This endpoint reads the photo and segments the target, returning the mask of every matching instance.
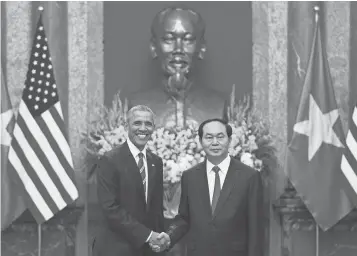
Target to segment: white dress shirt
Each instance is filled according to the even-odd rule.
[[[145,198],[147,203],[148,185],[148,170],[147,161],[146,150],[147,146],[145,145],[144,149],[141,151],[131,142],[129,138],[128,137],[127,141],[129,149],[135,160],[137,165],[138,165],[139,159],[139,153],[143,153],[144,156],[143,159],[145,170],[146,183],[145,192]],[[151,231],[147,239],[146,238],[146,242],[150,242],[149,241],[153,233],[153,231]]]
[[[133,156],[137,164],[138,164],[139,160],[139,153],[143,153],[144,156],[143,159],[145,170],[146,183],[145,184],[145,198],[147,202],[148,186],[148,170],[146,152],[146,145],[142,151],[141,151],[131,142],[129,138],[128,137],[127,141],[129,148],[129,149]]]
[[[211,205],[214,191],[215,181],[215,172],[211,169],[216,165],[212,164],[207,158],[207,162],[206,166],[208,183],[210,199]],[[230,165],[231,157],[228,155],[221,163],[217,165],[220,169],[220,170],[218,173],[220,178],[220,182],[221,188],[222,189],[229,166]]]

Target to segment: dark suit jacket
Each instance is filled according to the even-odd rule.
[[[206,166],[206,161],[203,162],[183,173],[181,184],[182,191],[179,212],[173,223],[168,230],[171,240],[171,246],[179,241],[187,232],[187,256],[263,256],[263,239],[264,235],[263,220],[263,202],[262,185],[260,173],[236,160],[232,158],[214,214],[212,214],[208,186]]]
[[[160,158],[147,150],[148,182],[148,199],[146,204],[145,198],[145,194],[141,176],[135,160],[129,149],[128,144],[124,143],[123,145],[107,153],[99,160],[97,172],[97,190],[99,202],[104,214],[105,221],[103,230],[95,239],[93,246],[93,255],[102,256],[138,256],[157,255],[152,252],[146,242],[151,230],[158,232],[164,231],[163,203],[163,164]]]

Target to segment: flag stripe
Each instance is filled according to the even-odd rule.
[[[43,194],[42,192],[41,194],[34,183],[35,178],[32,178],[28,175],[33,171],[29,164],[24,166],[26,166],[26,171],[22,162],[25,158],[19,158],[13,147],[17,145],[17,141],[14,139],[12,143],[12,147],[10,148],[9,155],[9,161],[10,165],[12,165],[23,184],[27,193],[38,209],[44,219],[48,219],[52,217],[53,213],[46,202],[42,196]],[[21,149],[17,152],[22,151]],[[20,147],[17,148],[20,149]]]
[[[343,156],[341,162],[341,168],[352,189],[349,193],[350,196],[355,205],[357,205],[357,139],[357,108],[355,107],[352,113],[352,118],[349,124],[349,130],[346,137],[346,148]]]
[[[55,212],[58,211],[58,207],[53,199],[51,195],[47,190],[45,186],[38,176],[35,171],[26,157],[24,152],[19,143],[15,138],[13,144],[13,149],[16,155],[21,161],[22,166],[26,169],[28,174],[31,179],[37,190],[42,196],[42,197],[45,201],[48,207],[50,208],[51,212]]]
[[[357,125],[357,105],[356,105],[353,111],[352,118],[354,124]]]
[[[345,175],[351,186],[357,195],[357,176],[356,174],[347,160],[345,156],[342,156],[342,161],[341,166],[342,170]]]
[[[60,115],[61,119],[61,120],[65,120],[64,119],[62,111],[60,104],[56,104],[54,105],[56,109],[57,110],[59,115]],[[63,127],[65,127],[64,124],[63,122]]]
[[[13,179],[17,181],[16,182],[20,183],[21,187],[18,188],[22,190],[17,192],[22,192],[22,197],[24,197],[23,194],[24,194],[26,195],[24,196],[29,198],[29,200],[25,200],[25,198],[23,198],[24,202],[26,202],[26,206],[31,212],[36,221],[38,221],[42,222],[46,220],[44,216],[40,211],[40,210],[32,199],[30,195],[26,190],[19,175],[14,166],[10,163],[9,162],[8,169],[10,173],[11,171]],[[47,205],[45,207],[51,211],[46,211],[50,213],[47,217],[49,218],[54,215],[53,214],[53,213]],[[40,199],[40,197],[38,197],[34,196],[34,198]],[[22,168],[24,169],[24,167],[22,164]],[[45,203],[45,199],[42,198]],[[17,162],[20,163],[21,165],[21,162]],[[39,190],[38,193],[40,193]],[[37,203],[38,205],[38,200]]]
[[[76,199],[78,196],[78,192],[73,182],[67,174],[63,167],[60,163],[57,157],[48,141],[46,137],[43,133],[35,120],[34,120],[27,107],[26,104],[20,104],[19,110],[25,121],[27,126],[32,133],[36,135],[36,139],[40,147],[45,155],[46,155],[47,159],[50,159],[50,163],[53,169],[57,175],[60,179],[62,183],[66,188],[72,199]]]
[[[69,172],[72,168],[70,164],[68,162],[64,154],[62,153],[64,153],[60,148],[60,147],[57,143],[56,138],[60,137],[60,134],[58,133],[51,132],[50,128],[47,125],[48,121],[46,121],[47,117],[46,115],[46,119],[45,119],[41,117],[37,118],[37,123],[46,137],[48,141],[52,146],[53,150],[58,158],[59,161],[64,168],[64,170],[69,177],[70,177],[74,176]],[[63,145],[63,140],[62,143]]]
[[[353,117],[349,125],[349,133],[351,133],[356,141],[357,139],[357,109],[356,109],[353,114]]]
[[[18,120],[18,124],[26,138],[28,143],[29,143],[43,166],[45,170],[59,192],[61,197],[66,203],[67,204],[72,201],[68,193],[58,177],[57,176],[50,163],[49,158],[48,160],[31,132],[26,125],[22,117],[22,116],[19,115]],[[31,161],[31,159],[28,160]]]
[[[353,157],[353,158],[357,159],[357,142],[355,138],[351,132],[352,131],[349,131],[346,138],[346,144]]]
[[[65,131],[59,127],[64,127],[64,124],[60,118],[59,115],[56,115],[57,111],[54,107],[51,107],[48,112],[43,112],[42,117],[46,123],[49,129],[54,136],[54,137],[57,142],[57,143],[64,155],[67,160],[68,164],[73,168],[73,162],[69,145],[67,140],[65,136]],[[58,123],[62,122],[62,124]]]
[[[61,131],[61,132],[65,138],[68,145],[68,138],[67,133],[65,129],[66,126],[63,120],[60,104],[60,102],[57,102],[54,106],[54,107],[49,108],[49,112],[50,112],[54,120]]]
[[[351,167],[351,168],[355,170],[356,174],[357,172],[357,158],[355,158],[351,151],[347,148],[345,151],[344,156],[345,156],[348,163]]]
[[[14,129],[14,137],[16,139],[24,154],[24,156],[30,164],[29,166],[25,165],[26,170],[32,167],[36,174],[33,174],[39,178],[54,201],[58,209],[63,209],[65,206],[65,202],[57,188],[48,174],[48,173],[38,157],[29,143],[26,137],[23,132],[17,124]],[[19,118],[18,122],[21,120]],[[32,179],[33,178],[31,174]]]

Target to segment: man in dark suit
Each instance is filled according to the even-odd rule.
[[[172,246],[177,242],[187,233],[187,256],[263,256],[263,238],[264,234],[263,221],[263,197],[260,173],[228,155],[228,150],[231,140],[232,128],[221,119],[210,119],[202,123],[198,130],[200,141],[207,157],[205,161],[183,173],[181,181],[181,199],[178,214],[167,232]]]
[[[155,244],[159,233],[164,230],[163,203],[163,160],[146,149],[146,145],[154,129],[154,115],[150,108],[142,105],[134,107],[128,111],[128,118],[126,126],[128,134],[128,140],[121,146],[112,150],[104,155],[98,163],[97,178],[98,183],[97,190],[99,202],[104,214],[105,220],[105,224],[102,233],[96,237],[93,246],[93,255],[102,256],[139,256],[158,255],[151,250],[149,244]]]

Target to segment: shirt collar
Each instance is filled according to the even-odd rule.
[[[130,151],[134,157],[135,158],[137,157],[140,152],[142,152],[144,156],[145,160],[146,158],[146,150],[147,146],[145,145],[144,149],[141,151],[131,142],[129,138],[127,140],[128,146]]]
[[[231,159],[232,158],[228,155],[222,162],[217,165],[223,173],[226,173],[228,170],[230,163]],[[215,165],[213,164],[207,159],[207,173],[209,173]]]

